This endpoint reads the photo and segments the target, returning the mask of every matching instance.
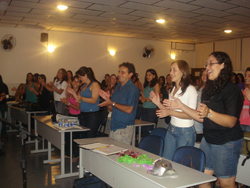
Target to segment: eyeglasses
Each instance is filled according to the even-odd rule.
[[[211,63],[206,63],[206,65],[204,65],[204,69],[205,68],[209,66],[210,67],[214,65],[215,64],[221,64],[217,62],[218,63],[214,63],[210,62]]]

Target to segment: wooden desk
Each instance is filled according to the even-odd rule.
[[[72,132],[76,132],[86,131],[91,130],[85,127],[81,127],[79,128],[73,127],[69,129],[65,130],[61,130],[53,125],[51,118],[51,114],[46,116],[38,116],[32,117],[35,119],[36,131],[37,129],[36,135],[40,135],[48,141],[48,160],[44,160],[44,164],[56,162],[61,162],[61,174],[55,176],[56,179],[70,177],[79,175],[79,172],[73,172],[72,167]],[[70,134],[70,173],[65,173],[65,132],[69,132]],[[61,150],[61,155],[60,159],[51,159],[51,144],[52,144]],[[39,151],[37,147],[36,150],[38,150]]]
[[[8,104],[8,118],[9,116],[11,121],[11,117],[12,118],[20,122],[28,125],[28,132],[31,132],[31,115],[37,116],[35,115],[39,113],[47,113],[47,111],[25,111],[25,109],[23,108],[13,107],[13,106]],[[35,140],[31,140],[30,136],[29,138],[28,136],[28,141],[24,142],[27,144],[31,143],[35,143]],[[12,122],[10,121],[9,121],[10,123]]]
[[[132,167],[132,164],[121,163],[117,162],[118,157],[115,155],[105,156],[98,153],[87,150],[80,148],[79,169],[80,174],[79,177],[83,177],[84,173],[84,168],[92,173],[107,183],[111,186],[115,188],[136,188],[140,187],[147,188],[160,188],[158,187],[167,188],[165,187],[172,188],[188,187],[198,185],[203,183],[215,181],[216,179],[215,177],[205,174],[201,172],[171,161],[173,167],[178,173],[178,177],[174,178],[168,177],[158,177],[148,174],[146,169],[141,166],[139,167]],[[159,156],[150,153],[139,149],[130,145],[120,142],[114,140],[108,137],[101,138],[79,139],[73,140],[79,144],[88,144],[96,142],[104,143],[109,144],[114,144],[121,147],[128,149],[132,149],[147,155],[155,160],[159,158]]]

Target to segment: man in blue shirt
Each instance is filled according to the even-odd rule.
[[[119,83],[115,89],[110,100],[110,94],[108,91],[107,93],[102,90],[99,91],[100,96],[105,100],[103,103],[99,104],[99,106],[107,106],[109,111],[112,111],[111,122],[111,131],[109,136],[114,139],[131,145],[134,128],[134,121],[136,114],[139,97],[139,90],[137,86],[133,84],[131,77],[135,74],[135,68],[133,64],[127,62],[119,65],[119,69],[118,73]]]

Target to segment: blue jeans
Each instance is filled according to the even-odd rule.
[[[81,112],[81,114],[79,116],[80,125],[85,127],[90,128],[90,131],[84,132],[86,134],[84,134],[86,138],[91,138],[96,137],[97,132],[100,125],[101,120],[100,111],[95,111],[97,112]]]
[[[194,126],[197,134],[202,134],[203,132],[203,123],[201,123],[197,121],[194,120]]]
[[[206,164],[205,168],[208,170],[213,170],[217,178],[225,179],[236,176],[239,157],[241,153],[243,144],[244,144],[244,140],[243,138],[235,141],[231,141],[221,145],[210,144],[206,142],[205,138],[203,138],[201,142],[200,149],[205,153],[206,157]]]
[[[156,108],[142,108],[141,119],[141,120],[151,122],[157,124],[158,119],[156,115]],[[149,135],[149,132],[154,129],[152,128],[155,126],[151,125],[148,125],[150,126],[142,126],[141,129],[143,136],[145,136]]]
[[[240,125],[243,132],[250,132],[250,125]]]
[[[164,150],[163,157],[169,159],[171,161],[177,148],[181,147],[182,146],[194,146],[196,138],[196,132],[194,126],[186,128],[182,128],[178,127],[175,126],[170,123],[167,132],[164,143]]]
[[[55,109],[57,113],[64,115],[65,113],[65,108],[66,106],[63,102],[59,101],[55,101]]]

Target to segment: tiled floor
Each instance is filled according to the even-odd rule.
[[[42,188],[46,187],[57,188],[69,188],[73,187],[73,180],[79,177],[66,178],[58,180],[55,180],[54,176],[60,173],[60,163],[50,164],[43,164],[43,160],[47,160],[47,153],[31,154],[30,151],[34,149],[34,144],[25,145],[25,152],[27,176],[27,188]],[[8,133],[9,139],[5,141],[2,149],[6,152],[6,156],[0,156],[0,188],[16,188],[23,187],[22,170],[20,166],[21,156],[22,158],[21,151],[21,139],[16,137],[17,133]],[[60,151],[56,147],[52,157],[59,158]],[[77,170],[76,165],[77,167],[78,162],[74,162],[74,170]],[[69,168],[70,167],[66,166],[66,173]],[[69,159],[65,160],[69,163]]]

